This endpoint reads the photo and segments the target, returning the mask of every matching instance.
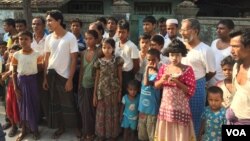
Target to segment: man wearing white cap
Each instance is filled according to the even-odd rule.
[[[170,44],[172,40],[178,38],[176,39],[182,40],[181,38],[177,36],[178,28],[178,20],[176,19],[168,19],[166,22],[166,27],[168,38],[166,39],[165,40],[164,48],[167,48],[169,44]]]

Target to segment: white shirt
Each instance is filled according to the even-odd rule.
[[[109,38],[110,38],[109,33],[107,32],[105,32],[103,36],[104,39]],[[112,40],[113,38],[115,42],[119,41],[119,39],[116,33],[112,38]]]
[[[139,51],[137,47],[132,41],[128,40],[124,45],[123,47],[120,47],[120,43],[119,41],[117,42],[116,43],[115,55],[117,56],[121,56],[124,59],[124,63],[122,69],[124,71],[131,71],[133,68],[133,59],[139,59]]]
[[[231,53],[232,47],[230,46],[227,48],[221,50],[217,48],[217,42],[220,40],[218,39],[217,39],[213,41],[211,45],[211,48],[214,54],[215,54],[216,68],[216,76],[215,74],[214,78],[216,82],[223,80],[224,80],[225,77],[224,77],[221,66],[221,61],[226,57],[230,55],[231,55]]]
[[[55,69],[56,72],[60,75],[65,78],[69,78],[71,59],[70,54],[73,53],[78,52],[78,46],[76,37],[70,32],[67,32],[62,38],[58,39],[56,39],[52,36],[53,34],[48,35],[45,40],[45,52],[50,52],[49,62],[48,65],[48,69]]]
[[[189,65],[193,68],[195,76],[196,81],[197,80],[201,78],[205,77],[206,73],[213,72],[215,72],[216,65],[215,64],[215,58],[211,48],[209,46],[202,42],[200,42],[197,46],[193,48],[189,51],[188,50],[187,56],[182,58],[182,63],[188,65]]]
[[[33,36],[33,42],[31,44],[31,48],[35,51],[40,53],[40,55],[44,55],[45,53],[45,46],[44,48],[45,44],[45,40],[47,36],[45,33],[43,37],[38,43],[34,38]]]

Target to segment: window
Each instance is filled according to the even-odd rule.
[[[162,14],[171,14],[171,3],[165,2],[137,2],[134,4],[134,8],[135,14],[141,15],[145,15]]]
[[[103,14],[103,2],[101,1],[71,1],[73,2],[69,2],[68,11],[71,13],[81,13],[96,14]]]

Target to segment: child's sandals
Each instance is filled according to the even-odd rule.
[[[16,127],[12,127],[8,134],[9,137],[14,137],[17,133],[18,128]]]
[[[22,141],[26,135],[26,132],[21,132],[18,136],[16,140],[17,141]]]

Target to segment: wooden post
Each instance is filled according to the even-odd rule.
[[[32,15],[31,4],[31,0],[23,0],[23,4],[22,2],[23,7],[23,11],[24,19],[26,20],[27,24],[27,30],[32,31],[31,29]]]

